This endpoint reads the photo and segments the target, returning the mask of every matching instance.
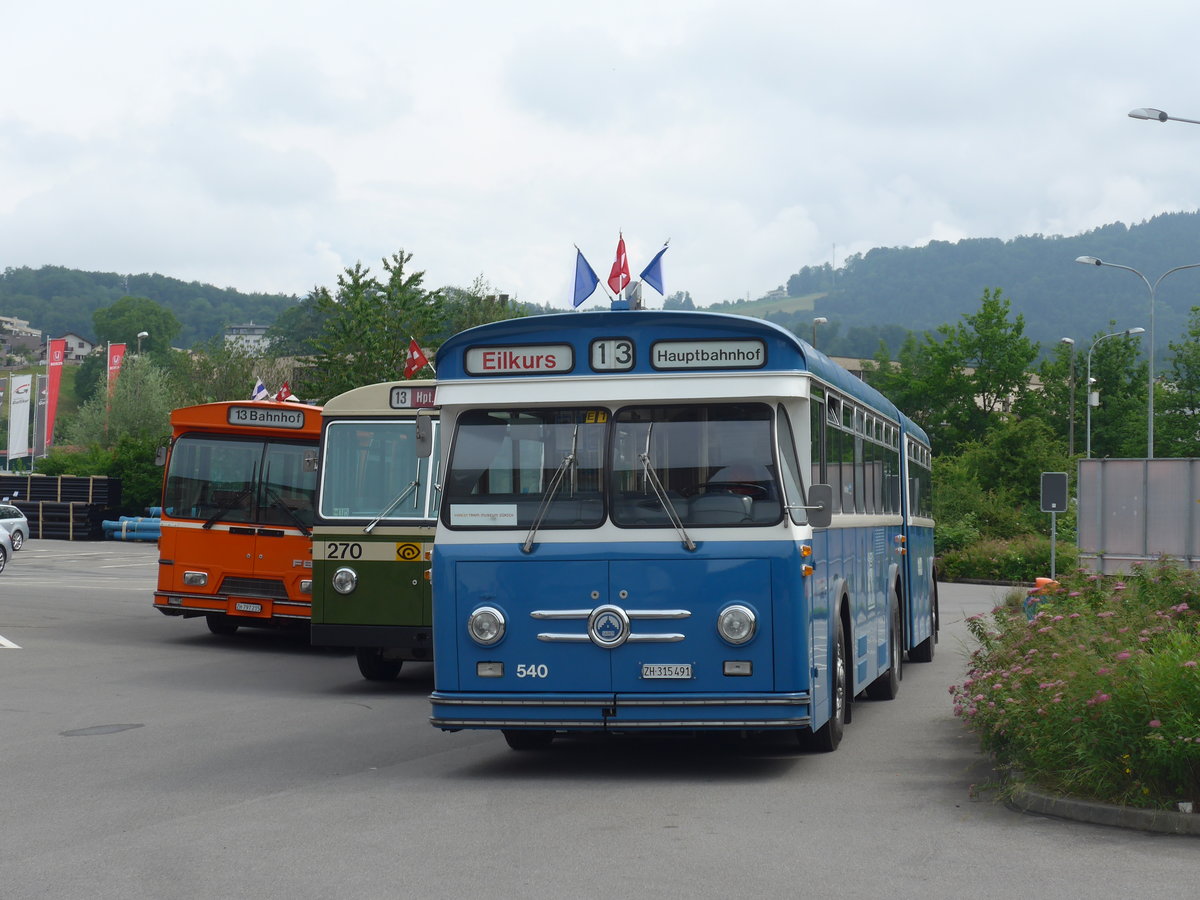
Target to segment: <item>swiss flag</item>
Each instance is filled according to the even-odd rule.
[[[290,390],[289,383],[285,380],[277,393],[275,400],[278,402],[282,402],[293,396]]]
[[[630,272],[622,233],[619,237],[616,253],[616,257],[609,275],[607,283],[614,293],[620,293],[630,281]]]
[[[424,367],[428,365],[428,361],[415,339],[411,339],[408,351],[408,356],[404,371],[404,378],[411,379]]]

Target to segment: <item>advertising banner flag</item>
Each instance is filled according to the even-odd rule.
[[[110,396],[114,389],[116,380],[121,368],[126,350],[126,345],[123,343],[108,344],[108,356],[107,383]]]
[[[57,404],[58,400],[64,359],[66,350],[66,339],[53,339],[48,341],[47,364],[47,384],[45,430],[45,444],[42,451],[53,443]]]
[[[46,455],[46,425],[48,382],[48,377],[44,374],[36,375],[35,391],[36,405],[34,410],[32,455],[35,458]]]
[[[28,375],[10,376],[9,430],[8,439],[8,458],[10,465],[12,460],[29,455],[29,431],[31,398],[33,375]]]

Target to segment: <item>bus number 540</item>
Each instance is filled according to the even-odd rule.
[[[518,664],[516,668],[516,676],[519,678],[544,678],[548,677],[548,666],[544,664],[532,665]]]

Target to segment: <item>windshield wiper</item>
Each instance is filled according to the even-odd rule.
[[[293,520],[297,526],[305,536],[311,536],[311,529],[283,499],[283,498],[274,492],[268,489],[266,493],[272,501],[272,506],[280,510]]]
[[[576,462],[578,427],[577,423],[574,428],[571,448],[556,471],[544,495],[528,534],[522,546],[522,551],[530,554],[536,533],[549,510],[549,506],[556,495],[561,485],[565,474]]]
[[[363,533],[370,534],[379,523],[379,522],[396,508],[409,496],[415,491],[419,484],[419,480],[416,479],[409,483],[402,493],[398,496],[371,522],[363,529]]]
[[[231,498],[208,519],[202,525],[202,529],[211,529],[214,524],[230,512],[236,508],[245,500],[249,498],[251,492],[251,488],[247,488]]]
[[[639,454],[647,480],[676,530],[685,549],[692,551],[696,550],[696,545],[687,533],[681,519],[671,503],[666,491],[659,478],[650,457],[651,434],[653,423],[647,427],[646,447],[644,451]]]

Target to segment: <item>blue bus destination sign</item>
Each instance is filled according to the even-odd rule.
[[[751,369],[763,367],[766,363],[766,348],[763,340],[751,339],[717,339],[719,340],[657,341],[652,344],[650,354],[651,365],[658,370],[677,370],[721,368],[728,369]]]

